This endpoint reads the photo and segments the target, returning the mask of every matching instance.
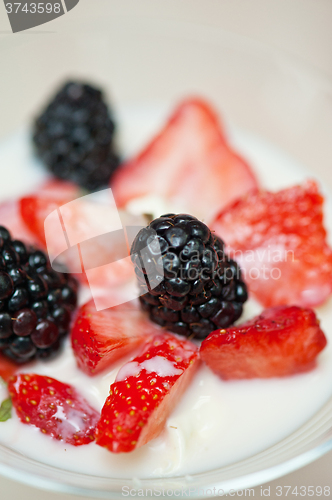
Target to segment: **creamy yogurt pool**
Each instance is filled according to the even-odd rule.
[[[160,436],[143,447],[129,454],[113,455],[94,443],[76,448],[51,439],[33,427],[20,423],[13,410],[13,419],[0,424],[0,443],[38,461],[66,470],[117,478],[170,476],[202,472],[235,462],[263,450],[290,434],[310,418],[332,395],[332,350],[330,343],[319,357],[317,368],[309,373],[280,379],[227,382],[221,380],[202,364],[186,393],[168,420],[165,429]],[[231,129],[229,134],[232,142],[250,162],[263,187],[278,189],[301,181],[312,176],[281,152],[260,140],[235,129]],[[68,340],[64,351],[60,357],[48,363],[37,362],[21,369],[51,376],[76,387],[97,410],[101,409],[109,392],[109,387],[123,364],[130,356],[95,377],[89,377],[78,369]],[[0,192],[1,198],[20,194],[33,187],[44,175],[40,168],[31,157],[28,135],[23,130],[0,145],[0,163],[7,166]],[[124,149],[131,154],[156,130],[165,112],[165,108],[147,110],[143,105],[124,109],[119,114],[119,121],[123,129],[121,139]],[[130,203],[128,209],[134,213],[152,213],[157,216],[168,211],[181,211],[181,207],[170,207],[154,195]],[[323,330],[331,342],[332,313],[330,302],[316,310]],[[259,313],[262,308],[252,299],[246,303],[242,321]],[[332,227],[332,211],[330,202],[326,205],[327,227]],[[7,397],[6,386],[0,386],[0,401]],[[81,292],[81,302],[89,297],[89,290]],[[12,180],[13,174],[17,180],[14,190]]]

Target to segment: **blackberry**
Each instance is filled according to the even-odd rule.
[[[64,85],[34,124],[34,130],[33,141],[38,155],[54,176],[76,183],[91,192],[107,185],[111,176],[119,164],[119,159],[115,151],[113,138],[115,126],[109,111],[103,100],[103,96],[101,91],[89,85],[77,82],[69,82]]]
[[[152,321],[176,333],[203,339],[215,329],[228,327],[241,316],[244,303],[248,296],[246,286],[242,279],[241,272],[236,262],[229,258],[225,252],[223,241],[212,233],[206,225],[191,215],[183,214],[166,214],[154,220],[145,228],[140,230],[132,244],[131,255],[138,281],[142,309],[148,313]]]
[[[58,273],[52,269],[46,256],[42,251],[27,247],[20,241],[11,239],[10,233],[0,225],[0,349],[2,353],[19,364],[31,361],[36,358],[41,359],[51,359],[61,347],[63,339],[68,332],[72,312],[76,306],[77,296],[77,283],[70,275]]]

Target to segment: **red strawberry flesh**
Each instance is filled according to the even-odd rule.
[[[39,243],[44,247],[46,246],[44,227],[44,222],[47,216],[62,205],[71,201],[79,196],[79,191],[77,186],[73,184],[61,181],[51,181],[46,183],[36,192],[21,198],[19,202],[20,206],[20,211],[21,217],[26,226],[37,239]]]
[[[118,235],[119,231],[113,233],[111,243],[109,238],[110,224],[110,214],[109,205],[90,201],[81,196],[77,186],[63,181],[51,181],[42,186],[38,192],[31,194],[20,199],[17,203],[19,207],[20,224],[42,247],[46,249],[45,228],[45,220],[52,212],[55,217],[47,220],[47,248],[52,261],[56,258],[84,285],[89,285],[92,289],[114,287],[130,281],[133,277],[134,273],[128,254],[128,249],[125,234]],[[145,218],[122,213],[114,215],[115,220],[119,216],[124,225],[140,227],[145,224]],[[63,237],[64,229],[66,233],[65,240],[70,242],[70,248],[63,248]],[[94,238],[96,230],[100,237]]]
[[[198,363],[198,354],[196,346],[187,340],[181,340],[169,334],[155,336],[151,342],[146,345],[142,353],[120,369],[115,381],[111,386],[110,395],[106,400],[96,432],[96,443],[114,453],[129,452],[140,447],[159,435],[164,427],[166,420],[189,383]]]
[[[71,386],[49,377],[33,374],[19,374],[10,379],[8,386],[12,401],[18,416],[23,423],[36,426],[44,433],[54,438],[75,446],[88,444],[94,440],[95,427],[99,418],[99,413],[91,407],[79,393]]]
[[[276,192],[254,192],[235,202],[222,211],[210,226],[226,243],[241,267],[250,292],[266,307],[285,304],[294,304],[312,307],[323,303],[332,291],[332,249],[327,245],[326,232],[323,223],[323,198],[314,182],[310,181],[301,186],[296,186]]]
[[[202,359],[213,371],[224,379],[240,379],[282,377],[310,370],[314,367],[317,355],[323,350],[327,343],[326,338],[313,311],[309,309],[295,306],[279,306],[265,310],[262,314],[239,326],[213,332],[201,343],[200,354]]]
[[[136,301],[130,302],[117,306],[99,311],[96,310],[93,299],[80,308],[77,313],[71,332],[71,339],[73,351],[80,369],[90,375],[94,375],[109,367],[117,360],[148,340],[152,336],[160,332],[160,328],[152,324],[142,311],[140,310]]]
[[[3,355],[0,352],[0,377],[6,382],[11,378],[18,369],[18,365],[11,361]]]
[[[10,232],[13,239],[17,239],[29,244],[35,245],[39,242],[37,237],[30,231],[24,222],[21,217],[20,210],[20,205],[18,200],[10,200],[4,202],[0,204],[0,225],[10,228]]]
[[[118,207],[122,207],[135,198],[153,194],[166,199],[170,205],[177,207],[177,211],[191,213],[206,220],[228,203],[257,186],[256,180],[250,168],[242,158],[232,151],[225,138],[223,130],[215,111],[205,101],[198,98],[183,100],[159,134],[148,144],[144,150],[121,167],[114,175],[111,181],[111,185]]]

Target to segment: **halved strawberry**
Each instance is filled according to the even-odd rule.
[[[45,434],[57,439],[76,446],[88,444],[94,440],[95,428],[99,418],[99,413],[89,405],[85,399],[71,386],[52,378],[35,374],[19,374],[9,380],[8,389],[18,416],[23,423],[36,426]]]
[[[111,186],[118,207],[122,207],[135,198],[153,194],[164,198],[179,212],[187,212],[206,219],[228,203],[257,186],[257,182],[253,173],[245,161],[233,151],[227,143],[222,127],[214,110],[205,101],[198,98],[192,98],[184,101],[178,106],[164,128],[147,146],[142,152],[122,166],[112,177]]]
[[[0,377],[6,382],[11,378],[18,369],[18,365],[11,361],[0,353]]]
[[[129,452],[145,444],[159,435],[163,428],[167,418],[190,381],[194,371],[198,365],[198,354],[196,346],[187,340],[181,340],[169,334],[155,336],[151,342],[146,345],[142,353],[120,369],[115,381],[111,386],[110,394],[105,403],[96,431],[96,441],[98,445],[105,447],[113,453]]]
[[[332,251],[326,240],[326,231],[323,224],[323,199],[315,182],[309,181],[301,186],[296,186],[276,192],[253,192],[232,204],[221,212],[210,226],[230,247],[229,252],[239,262],[250,291],[265,307],[282,304],[294,304],[306,306],[315,306],[321,304],[332,293]]]
[[[279,306],[265,310],[262,314],[239,326],[213,332],[201,343],[200,356],[213,371],[224,379],[239,379],[281,377],[306,371],[314,367],[317,355],[323,350],[327,342],[325,335],[319,326],[319,322],[311,309],[294,306]]]
[[[85,304],[78,311],[71,332],[71,340],[73,351],[79,367],[86,373],[90,375],[95,375],[111,365],[116,360],[132,351],[139,345],[147,341],[150,337],[160,332],[160,328],[150,322],[150,321],[140,309],[135,301],[126,303],[107,309],[96,311],[93,299]]]

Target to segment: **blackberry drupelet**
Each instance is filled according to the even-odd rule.
[[[11,239],[10,233],[5,228],[0,226],[0,350],[4,355],[18,363],[26,363],[36,358],[48,359],[54,356],[60,348],[63,340],[68,332],[72,312],[76,306],[77,294],[77,285],[75,280],[69,275],[56,272],[52,269],[46,256],[42,251],[32,248],[28,249],[21,241]]]
[[[224,251],[224,244],[220,238],[212,234],[208,227],[193,216],[185,214],[166,214],[154,220],[137,234],[131,249],[131,258],[134,264],[140,291],[140,301],[143,310],[149,313],[151,320],[169,330],[182,335],[203,339],[214,330],[228,327],[241,316],[243,304],[247,299],[247,288],[241,277],[241,272],[236,262],[229,258]]]
[[[96,190],[107,185],[111,176],[119,164],[119,159],[114,150],[114,122],[106,105],[103,100],[103,96],[101,91],[89,85],[77,82],[67,82],[49,104],[41,116],[35,121],[33,139],[37,153],[44,163],[55,176],[68,181],[74,182],[91,191]]]

